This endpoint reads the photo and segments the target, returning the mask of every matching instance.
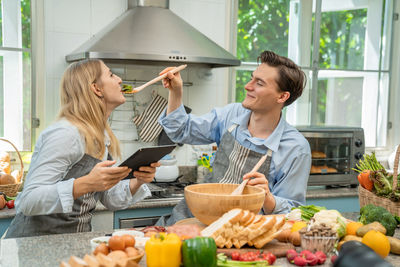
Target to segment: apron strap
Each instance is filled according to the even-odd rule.
[[[238,125],[237,124],[233,124],[228,128],[228,132],[231,133]]]
[[[270,166],[272,157],[272,150],[268,148],[266,161],[266,166],[267,172],[265,173],[266,179],[268,179]]]

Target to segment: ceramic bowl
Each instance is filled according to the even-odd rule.
[[[114,236],[115,235],[121,236],[126,234],[134,236],[135,238],[138,237],[144,237],[144,233],[139,231],[133,230],[115,230],[112,235]]]
[[[94,251],[97,246],[102,243],[106,243],[108,246],[108,242],[110,238],[110,236],[100,236],[102,237],[97,237],[90,240],[91,248],[92,251]]]

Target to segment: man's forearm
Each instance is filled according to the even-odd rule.
[[[167,115],[169,114],[178,108],[182,103],[182,91],[179,92],[171,91],[169,93],[167,111]]]
[[[267,193],[269,194],[266,194],[266,197],[264,201],[263,209],[265,214],[270,214],[274,211],[276,203],[276,201],[274,197],[271,193]]]

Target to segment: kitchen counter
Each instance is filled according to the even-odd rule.
[[[33,237],[10,239],[2,239],[0,245],[0,266],[11,266],[16,267],[29,266],[33,267],[38,266],[44,267],[49,266],[58,266],[61,261],[67,261],[71,255],[82,257],[87,253],[91,253],[90,244],[90,239],[95,237],[104,235],[106,232],[90,232],[86,233],[63,234]],[[391,254],[385,259],[395,266],[399,266],[400,257],[392,254]],[[288,263],[286,258],[279,258],[275,264],[275,265],[286,266],[295,266]],[[359,213],[344,213],[343,215],[350,219],[356,219]],[[140,263],[140,266],[146,266],[145,256]],[[400,231],[398,228],[396,232],[396,237],[400,237]],[[331,266],[328,261],[323,265],[318,266]]]
[[[331,188],[327,189],[323,186],[314,186],[308,188],[306,197],[308,200],[331,198],[358,197],[358,193],[357,188],[345,188],[347,187]],[[146,199],[131,206],[127,209],[138,209],[153,208],[172,207],[176,205],[183,197],[177,197],[175,198]],[[0,219],[9,218],[13,218],[15,215],[15,209],[10,209],[6,208],[0,211]],[[107,209],[98,201],[95,211],[106,211]]]

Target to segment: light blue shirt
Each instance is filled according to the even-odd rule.
[[[165,110],[158,120],[171,140],[177,143],[196,144],[208,144],[216,142],[218,146],[223,135],[232,124],[239,125],[231,132],[235,139],[243,146],[258,153],[265,154],[269,148],[273,151],[270,169],[268,177],[270,191],[274,196],[276,201],[276,205],[273,213],[288,213],[293,206],[305,205],[305,198],[311,163],[311,153],[309,144],[303,135],[281,118],[276,128],[270,136],[266,139],[252,137],[248,129],[248,124],[251,112],[250,110],[246,109],[239,103],[234,103],[221,108],[215,108],[209,113],[202,116],[197,116],[186,113],[182,105],[177,109],[166,116]]]
[[[68,213],[72,211],[73,203],[73,184],[75,177],[62,182],[62,180],[73,165],[79,161],[85,154],[85,145],[84,141],[76,127],[66,120],[60,120],[47,128],[41,133],[36,143],[30,166],[29,171],[25,180],[23,192],[18,195],[16,202],[16,213],[22,212],[25,216],[44,215],[56,213]],[[142,185],[134,195],[131,194],[129,186],[129,180],[123,180],[110,189],[101,193],[100,202],[107,208],[111,210],[122,209],[126,208],[152,194],[146,185]],[[106,148],[104,159],[107,157],[108,151]]]

